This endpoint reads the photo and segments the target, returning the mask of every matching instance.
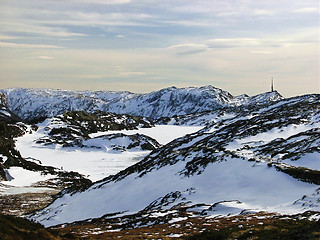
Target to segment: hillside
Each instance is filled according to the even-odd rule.
[[[285,99],[268,105],[237,113],[233,115],[224,115],[197,132],[175,140],[159,148],[139,162],[113,176],[108,177],[96,183],[86,190],[73,195],[64,195],[42,211],[36,214],[33,218],[47,226],[105,216],[104,218],[134,215],[141,223],[135,222],[134,226],[145,226],[152,223],[152,216],[162,216],[163,221],[175,221],[182,218],[178,214],[182,208],[191,216],[210,215],[214,216],[264,211],[286,213],[297,213],[310,210],[319,211],[319,150],[320,122],[319,95],[308,95],[289,99]]]

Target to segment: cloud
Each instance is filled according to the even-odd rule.
[[[127,69],[123,66],[121,66],[117,65],[119,66],[114,66],[113,69],[115,69],[117,71],[124,71]]]
[[[222,17],[227,17],[240,15],[240,12],[236,11],[228,11],[226,12],[221,12],[217,14],[217,16]]]
[[[64,48],[60,46],[50,45],[34,44],[13,43],[5,42],[0,42],[0,47],[7,48],[46,48],[53,49]]]
[[[257,50],[255,51],[250,51],[251,53],[258,54],[264,54],[269,55],[267,54],[271,54],[275,53],[271,51]]]
[[[121,76],[129,77],[136,76],[140,76],[147,75],[147,73],[145,72],[122,72],[118,74]]]
[[[173,20],[164,20],[163,19],[162,24],[175,25],[179,25],[187,27],[211,27],[220,25],[220,23],[214,23],[213,21],[206,19],[195,19],[191,20],[181,19],[177,19]]]
[[[16,39],[17,37],[5,35],[0,35],[0,40],[5,40],[12,39]]]
[[[228,39],[211,39],[206,41],[207,46],[210,48],[229,48],[242,47],[257,46],[262,45],[261,42],[261,40],[254,38],[232,38]]]
[[[83,79],[84,86],[91,87],[91,83],[95,82],[98,88],[103,81],[106,88],[115,79],[142,83],[141,90],[149,84],[145,79],[159,78],[158,83],[167,84],[162,79],[170,80],[170,86],[182,82],[191,85],[214,79],[235,83],[239,78],[258,79],[263,74],[276,71],[286,72],[289,80],[292,76],[306,79],[305,74],[311,79],[315,79],[318,61],[318,25],[313,13],[318,9],[314,0],[276,1],[233,0],[229,1],[215,0],[163,0],[44,0],[12,1],[0,0],[1,16],[0,30],[1,66],[0,82],[10,78],[9,86],[13,80],[30,81],[37,79],[47,79],[48,85],[57,80],[74,87],[78,86],[80,76],[89,79],[98,79],[89,83]],[[22,51],[11,51],[15,48],[29,48]],[[50,56],[53,56],[60,61],[49,60]],[[297,67],[301,68],[300,74],[296,73]],[[251,78],[252,72],[258,74]],[[62,51],[59,46],[65,47]]]
[[[197,54],[208,50],[208,48],[206,45],[202,44],[177,44],[179,45],[174,45],[167,48],[168,49],[173,50],[174,53],[180,55],[182,55]]]
[[[228,1],[217,1],[203,0],[193,1],[187,0],[183,0],[179,2],[177,1],[172,1],[172,5],[170,9],[179,13],[197,14],[201,14],[205,15],[207,14],[212,16],[212,15],[216,16],[217,15],[223,16],[224,15],[232,15],[235,13],[239,14],[239,11],[243,11],[248,8],[247,7],[247,3],[241,3],[241,7],[236,6],[235,1],[236,0]]]
[[[138,71],[131,71],[126,68],[127,67],[121,66],[117,65],[119,66],[115,66],[112,68],[116,71],[116,75],[119,76],[124,77],[128,77],[143,76],[148,74],[146,72]]]
[[[288,38],[272,38],[268,39],[256,38],[233,38],[219,39],[221,38],[213,39],[209,39],[203,43],[199,43],[177,44],[166,48],[176,55],[187,55],[196,54],[209,51],[215,49],[231,49],[235,48],[242,49],[248,49],[250,53],[257,54],[274,54],[273,50],[276,48],[286,48],[300,46],[306,46],[311,44],[315,44],[316,42],[313,37],[305,34],[303,38],[302,39],[300,35],[296,36],[292,36]]]
[[[315,13],[319,12],[319,8],[309,7],[311,8],[302,8],[294,10],[295,13]]]
[[[262,3],[258,1],[246,0],[219,1],[201,0],[203,1],[183,1],[183,3],[177,4],[172,7],[173,10],[180,13],[202,14],[207,16],[230,17],[239,16],[241,15],[245,17],[248,16],[255,16],[272,15],[276,13],[280,9],[282,5],[274,1],[270,1],[266,4]]]
[[[256,15],[273,15],[274,13],[274,12],[269,10],[263,9],[257,9],[253,11],[253,14]]]
[[[89,75],[74,75],[76,74],[72,75],[72,77],[80,79],[103,79],[105,77],[107,76],[99,75],[93,75],[95,74]]]
[[[40,21],[38,25],[36,20],[31,21],[26,20],[23,22],[2,22],[1,27],[1,31],[4,32],[8,32],[23,33],[41,35],[55,37],[72,37],[77,36],[77,37],[81,36],[81,37],[86,35],[87,34],[71,32],[61,27],[44,26],[45,20],[41,23]]]
[[[48,56],[38,56],[36,57],[32,57],[32,59],[37,59],[50,60],[54,59],[54,57]]]
[[[72,0],[70,1],[79,3],[80,2],[85,3],[96,4],[113,5],[126,4],[131,2],[131,0]]]
[[[172,9],[178,12],[189,13],[207,13],[212,11],[212,9],[207,6],[200,4],[193,4],[189,5],[184,5],[175,7]]]
[[[29,56],[45,56],[48,51],[40,49],[31,49],[27,51],[19,51],[15,54],[10,51],[3,51],[2,56],[0,82],[7,84],[2,87],[11,87],[14,81],[20,81],[20,88],[26,82],[31,85],[35,86],[34,79],[45,79],[41,86],[50,86],[55,83],[55,88],[111,89],[112,84],[120,90],[139,91],[145,91],[152,83],[161,84],[165,86],[182,84],[191,86],[212,84],[230,91],[241,91],[251,94],[264,91],[263,84],[250,85],[254,80],[268,78],[272,73],[278,80],[290,82],[291,77],[309,79],[311,83],[300,89],[311,89],[318,81],[315,74],[319,61],[316,53],[317,49],[314,45],[304,47],[299,47],[291,49],[285,48],[240,48],[210,49],[202,54],[186,55],[181,57],[171,53],[173,49],[161,49],[155,50],[149,49],[128,51],[124,49],[117,50],[89,49],[51,49],[49,54],[60,60],[50,64],[46,61],[31,61]],[[250,51],[274,51],[273,55],[262,55],[250,53]],[[140,83],[139,88],[124,84],[120,86],[123,82]],[[282,94],[289,94],[287,90],[283,88]],[[244,79],[248,80],[247,84],[243,84]]]
[[[42,21],[42,23],[51,24],[58,24],[70,26],[87,26],[92,27],[99,26],[97,27],[106,26],[150,26],[154,25],[147,21],[153,18],[153,16],[148,14],[142,13],[115,12],[111,13],[103,14],[96,12],[91,12],[79,11],[77,12],[71,12],[67,14],[64,18],[56,20],[52,20]]]
[[[310,38],[311,39],[297,39],[293,38],[289,38],[287,39],[283,38],[277,39],[278,38],[272,39],[273,38],[268,39],[250,38],[241,38],[219,39],[211,39],[206,41],[207,46],[210,48],[242,48],[263,47],[285,47],[285,48],[294,46],[303,45],[313,44],[315,41]]]

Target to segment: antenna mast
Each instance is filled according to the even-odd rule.
[[[274,92],[274,82],[273,77],[272,75],[271,84],[271,92]]]

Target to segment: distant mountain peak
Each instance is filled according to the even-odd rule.
[[[206,85],[199,88],[199,89],[203,90],[201,89],[208,90],[218,90],[216,89],[222,90],[218,88],[211,85]]]

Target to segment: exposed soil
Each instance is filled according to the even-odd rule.
[[[48,191],[39,193],[28,193],[16,194],[4,195],[0,195],[0,213],[8,215],[21,216],[23,216],[29,213],[34,211],[45,207],[53,201],[53,196],[59,192],[59,190],[52,189],[52,191]]]
[[[65,233],[72,233],[73,235],[82,239],[163,239],[220,239],[218,240],[227,239],[319,239],[320,235],[319,230],[319,222],[306,220],[306,218],[315,213],[305,213],[305,215],[287,216],[281,216],[280,215],[261,212],[260,213],[248,214],[229,217],[218,217],[214,218],[206,217],[196,217],[177,222],[139,228],[124,230],[120,230],[113,229],[114,226],[91,223],[72,225],[64,225],[50,229],[55,229]],[[297,238],[291,237],[296,236]]]

